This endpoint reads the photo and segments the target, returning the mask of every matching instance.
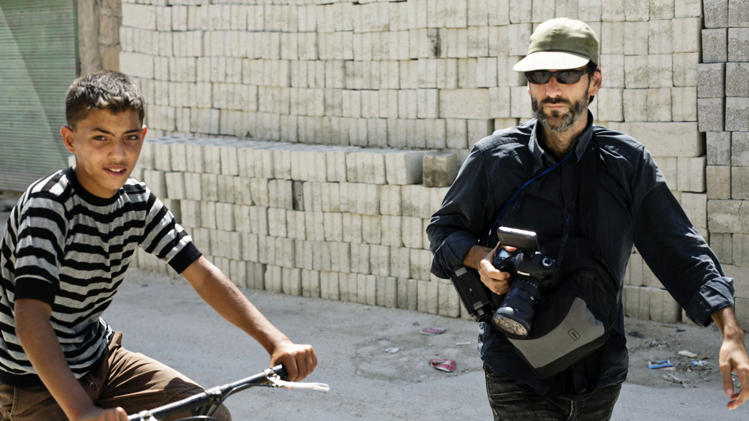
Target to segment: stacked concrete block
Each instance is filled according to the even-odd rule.
[[[435,314],[458,316],[460,312],[457,298],[450,284],[436,285],[441,281],[430,276],[431,257],[424,231],[427,220],[446,192],[447,187],[427,187],[422,183],[423,151],[322,146],[221,138],[192,138],[173,136],[147,141],[138,171],[156,191],[190,234],[201,251],[240,286],[288,294],[347,300],[366,304],[426,310]],[[136,264],[147,270],[168,271],[159,261],[137,257]]]
[[[167,109],[154,109],[149,119],[153,133],[188,132],[201,135],[222,134],[321,143],[428,148],[454,147],[455,142],[447,136],[446,121],[451,114],[441,115],[442,89],[455,89],[460,78],[463,88],[487,90],[498,87],[498,58],[491,51],[491,45],[507,45],[497,41],[497,34],[518,34],[513,51],[519,56],[532,26],[526,17],[517,22],[521,31],[507,31],[509,8],[507,1],[478,6],[473,2],[438,2],[429,8],[415,0],[406,4],[360,3],[320,3],[300,5],[296,2],[278,2],[271,5],[241,4],[202,4],[185,0],[168,4],[125,2],[121,32],[122,70],[138,78],[144,91],[160,91],[153,102]],[[397,136],[398,130],[409,119],[420,120],[419,124],[407,123],[423,136]],[[398,89],[410,89],[412,101],[404,103]],[[459,70],[456,59],[472,58],[462,63]],[[346,88],[342,100],[334,100]],[[394,90],[382,96],[383,88]]]
[[[727,0],[704,1],[704,27],[702,31],[702,63],[698,69],[698,119],[701,131],[706,132],[707,148],[707,186],[708,200],[707,223],[711,241],[719,250],[719,256],[730,264],[733,273],[744,274],[748,265],[745,258],[746,250],[743,246],[748,227],[741,219],[741,214],[745,215],[746,201],[749,197],[746,186],[749,181],[749,163],[745,158],[749,116],[749,92],[746,87],[749,82],[747,74],[749,58],[749,33],[747,29],[747,2]],[[741,323],[749,324],[749,314],[736,308]],[[737,290],[737,303],[744,302],[746,292]]]
[[[456,304],[449,285],[430,278],[428,242],[423,229],[442,199],[469,147],[495,129],[506,128],[533,116],[524,76],[510,69],[526,52],[528,36],[540,22],[558,15],[586,20],[600,36],[603,86],[590,108],[598,122],[631,135],[648,148],[695,225],[742,271],[747,259],[734,259],[736,249],[742,254],[749,227],[733,213],[745,212],[749,181],[747,63],[749,59],[746,3],[738,0],[638,0],[611,2],[597,0],[385,1],[296,1],[292,0],[215,2],[122,0],[119,69],[132,76],[146,96],[148,133],[162,138],[145,145],[136,173],[174,210],[202,250],[243,285],[314,296],[413,309],[454,316],[465,313]],[[637,297],[635,313],[651,318],[672,320],[673,306],[649,292],[663,290],[635,253],[624,297]],[[166,267],[144,261],[145,265],[161,271]],[[643,311],[639,295],[649,300]]]
[[[442,152],[440,153],[431,153],[424,155],[423,164],[423,184],[428,187],[442,187],[451,185],[457,173],[458,167],[458,160],[457,155],[453,152]]]

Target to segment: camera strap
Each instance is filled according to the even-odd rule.
[[[488,232],[485,244],[490,244],[491,240],[491,236],[497,229],[502,219],[512,203],[514,202],[522,191],[535,181],[548,174],[557,168],[574,154],[574,150],[571,150],[559,161],[550,167],[548,167],[525,182],[514,192],[504,205],[493,222]]]

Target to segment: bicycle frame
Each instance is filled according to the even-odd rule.
[[[195,394],[186,398],[153,409],[141,411],[137,414],[129,415],[128,420],[133,421],[150,421],[159,420],[165,417],[173,415],[180,412],[191,410],[192,416],[205,415],[211,416],[229,395],[254,386],[274,387],[268,376],[278,375],[281,378],[285,378],[287,374],[285,368],[281,365],[277,365],[271,369],[237,381],[223,385],[214,387],[203,392]]]

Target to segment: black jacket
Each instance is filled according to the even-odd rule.
[[[603,169],[598,174],[598,209],[595,244],[621,283],[634,245],[655,274],[692,320],[701,325],[709,325],[712,312],[733,305],[733,281],[725,276],[715,255],[693,226],[669,189],[661,172],[643,145],[627,135],[591,124],[593,117],[588,114],[588,125],[571,149],[573,155],[552,172],[532,183],[516,198],[502,219],[501,225],[535,231],[541,244],[560,238],[565,217],[573,217],[573,232],[584,222],[576,218],[576,196],[562,192],[576,191],[573,187],[578,182],[575,168],[590,141],[597,142]],[[536,119],[522,125],[499,131],[479,141],[463,164],[441,207],[432,217],[427,232],[434,255],[432,273],[445,279],[460,266],[469,249],[484,237],[504,204],[523,183],[556,162],[555,158],[543,149],[536,136]],[[534,376],[503,335],[487,324],[480,325],[479,346],[483,362],[492,371],[509,376],[532,387],[540,394],[583,393],[625,380],[628,366],[622,304],[619,295],[617,331],[596,354],[555,377],[543,380]]]

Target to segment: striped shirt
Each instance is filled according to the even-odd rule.
[[[21,197],[11,212],[0,248],[0,382],[13,385],[38,384],[39,380],[15,333],[14,303],[17,298],[32,298],[48,303],[52,309],[50,321],[70,368],[78,379],[83,376],[104,353],[113,331],[100,316],[108,306],[122,281],[137,246],[169,263],[177,272],[181,272],[201,255],[190,238],[167,209],[142,182],[130,178],[114,197],[105,200],[89,193],[78,183],[73,168],[67,168],[33,183]]]

